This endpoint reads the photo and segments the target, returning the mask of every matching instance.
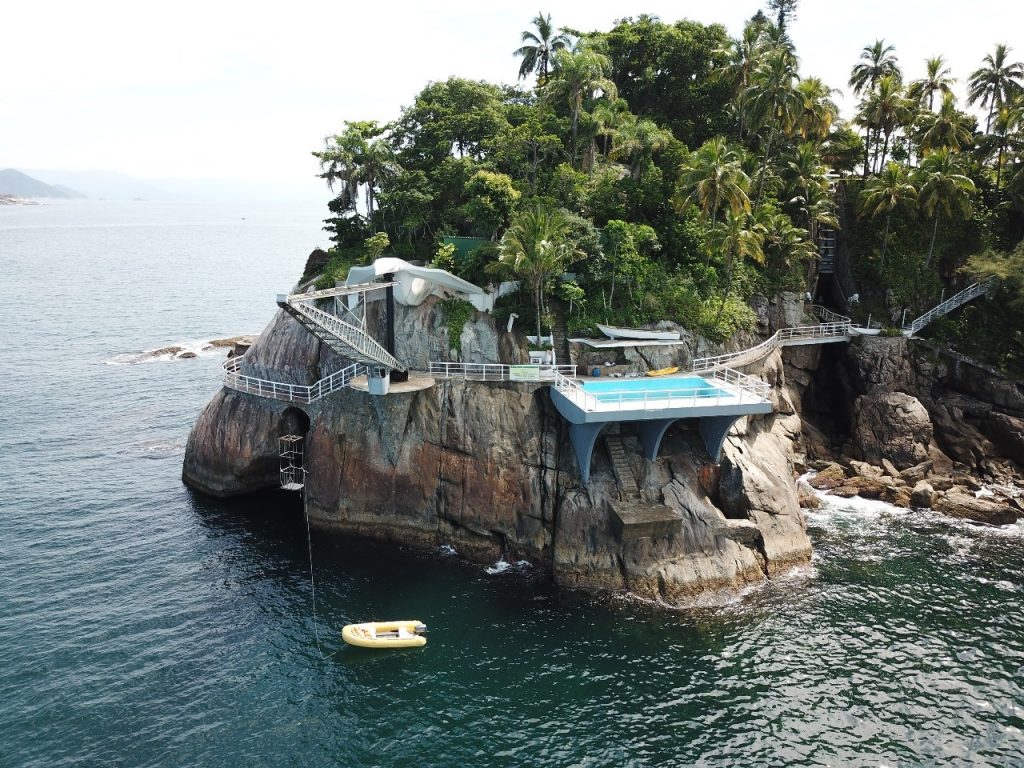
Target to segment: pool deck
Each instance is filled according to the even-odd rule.
[[[590,465],[594,447],[602,427],[611,422],[636,422],[644,455],[651,460],[656,458],[663,438],[671,425],[681,419],[694,419],[712,461],[719,462],[726,436],[735,422],[746,415],[771,413],[773,409],[766,383],[735,373],[735,381],[726,381],[719,377],[695,374],[691,372],[672,377],[660,377],[656,379],[626,379],[634,388],[624,387],[617,400],[601,399],[579,386],[552,386],[549,391],[555,407],[570,425],[570,435],[584,482],[589,481]],[[681,389],[665,392],[664,385],[674,379],[681,381]],[[707,383],[701,387],[685,386],[683,382],[699,378]],[[658,383],[659,387],[646,391],[637,386],[641,382]],[[579,377],[575,383],[582,384],[609,379]],[[708,387],[713,388],[716,394],[704,395]],[[606,398],[617,393],[601,392]]]

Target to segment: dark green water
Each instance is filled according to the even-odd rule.
[[[8,374],[0,382],[0,440],[6,475],[0,487],[3,533],[0,561],[0,766],[665,765],[1024,765],[1024,526],[984,530],[928,513],[903,513],[869,504],[819,511],[808,518],[816,553],[812,568],[718,606],[675,613],[633,602],[558,592],[534,571],[512,568],[498,574],[439,553],[433,558],[313,533],[319,623],[313,624],[305,526],[296,497],[280,494],[220,503],[194,495],[178,480],[185,438],[193,418],[217,388],[219,357],[115,366],[121,355],[178,341],[259,329],[273,311],[273,297],[301,268],[301,254],[282,264],[279,253],[302,254],[315,237],[318,212],[247,211],[244,225],[235,210],[95,204],[0,212],[0,301],[4,331],[0,349]],[[351,620],[418,617],[431,627],[426,648],[381,654],[343,647],[337,629]],[[39,276],[39,253],[50,255],[47,293],[20,290]]]

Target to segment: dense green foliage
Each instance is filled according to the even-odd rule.
[[[519,278],[525,290],[507,302],[506,311],[527,310],[542,333],[554,308],[565,313],[571,331],[584,330],[599,322],[633,326],[668,319],[718,339],[754,322],[746,302],[754,293],[813,289],[817,231],[838,225],[834,179],[842,176],[852,271],[864,300],[862,308],[895,321],[956,287],[968,256],[986,249],[1012,251],[1024,233],[1024,148],[1020,69],[1003,45],[969,78],[970,98],[989,111],[985,132],[957,106],[950,89],[951,75],[941,56],[925,61],[925,77],[906,84],[893,47],[881,40],[865,48],[848,84],[862,101],[853,123],[840,121],[832,89],[816,77],[802,76],[785,27],[796,11],[797,0],[772,0],[733,41],[723,27],[682,20],[671,25],[647,15],[621,20],[608,32],[581,33],[553,26],[551,17],[539,13],[521,39],[519,79],[537,76],[532,89],[453,78],[428,84],[393,123],[349,122],[318,153],[325,179],[336,191],[326,223],[335,247],[325,280],[382,250],[409,260],[434,261],[477,283]],[[468,255],[438,250],[444,236],[483,237],[489,244]]]

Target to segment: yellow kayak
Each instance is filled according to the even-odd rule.
[[[649,371],[645,374],[650,377],[664,376],[676,373],[679,371],[679,367],[672,367],[668,368]]]
[[[421,635],[426,631],[426,626],[417,620],[406,620],[386,622],[372,622],[346,625],[342,630],[342,636],[345,642],[351,645],[368,648],[397,648],[420,647],[426,645],[426,638]]]

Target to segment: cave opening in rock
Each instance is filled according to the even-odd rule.
[[[291,435],[305,436],[309,431],[311,422],[310,417],[302,410],[296,407],[289,407],[283,413],[281,419],[279,432],[280,436]]]

